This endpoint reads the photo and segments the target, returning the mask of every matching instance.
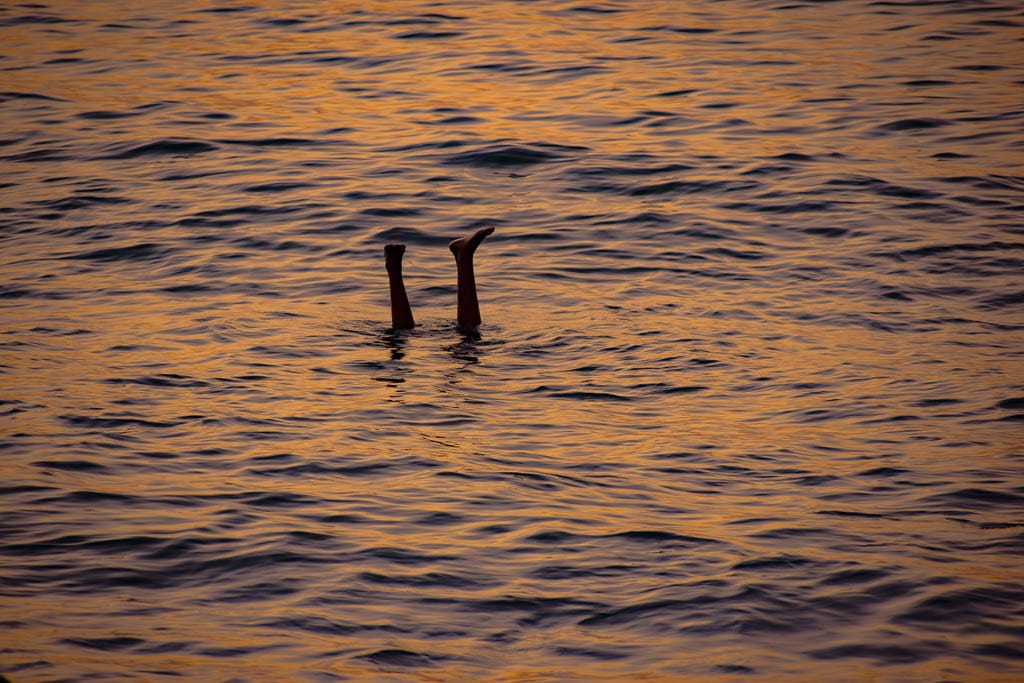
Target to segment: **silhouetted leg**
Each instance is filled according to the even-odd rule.
[[[402,259],[406,248],[405,244],[393,243],[385,246],[386,264],[389,280],[392,323],[392,329],[412,329],[415,325],[410,305],[405,288],[402,273]]]
[[[493,226],[478,230],[474,234],[452,241],[449,245],[457,263],[458,303],[457,315],[460,328],[466,332],[475,332],[481,322],[481,317],[478,302],[473,264],[473,256],[477,248],[484,239],[494,231]]]

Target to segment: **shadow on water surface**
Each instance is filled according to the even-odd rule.
[[[395,361],[399,361],[405,357],[408,344],[409,331],[388,329],[384,333],[380,338],[380,343],[390,351],[390,360]]]

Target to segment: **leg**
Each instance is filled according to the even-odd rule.
[[[457,263],[458,303],[457,315],[459,327],[465,332],[475,332],[481,322],[481,318],[478,302],[473,264],[473,256],[477,248],[484,239],[494,231],[494,227],[487,227],[479,230],[471,235],[452,241],[449,245]]]
[[[385,246],[386,262],[386,268],[388,273],[391,307],[392,329],[411,329],[415,325],[405,288],[402,273],[402,259],[406,248],[404,244],[394,243]]]

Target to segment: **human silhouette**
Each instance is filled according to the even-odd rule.
[[[405,287],[402,272],[402,259],[406,248],[406,244],[396,243],[385,245],[386,269],[388,274],[391,306],[392,329],[412,329],[415,324]]]
[[[475,333],[481,322],[481,318],[476,288],[473,258],[476,250],[485,238],[494,232],[494,228],[489,226],[464,237],[451,241],[448,246],[455,259],[457,268],[457,319],[459,328],[465,333]],[[415,324],[405,287],[402,272],[402,260],[406,246],[400,243],[393,243],[385,246],[386,268],[388,273],[393,329],[412,329]]]

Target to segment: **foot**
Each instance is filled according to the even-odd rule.
[[[395,265],[400,265],[402,261],[403,256],[406,249],[406,245],[401,243],[390,243],[385,246],[386,266],[390,268]]]
[[[455,257],[457,264],[465,257],[471,258],[476,249],[485,238],[494,232],[495,228],[490,226],[479,230],[472,234],[455,240],[449,243],[449,248]]]

